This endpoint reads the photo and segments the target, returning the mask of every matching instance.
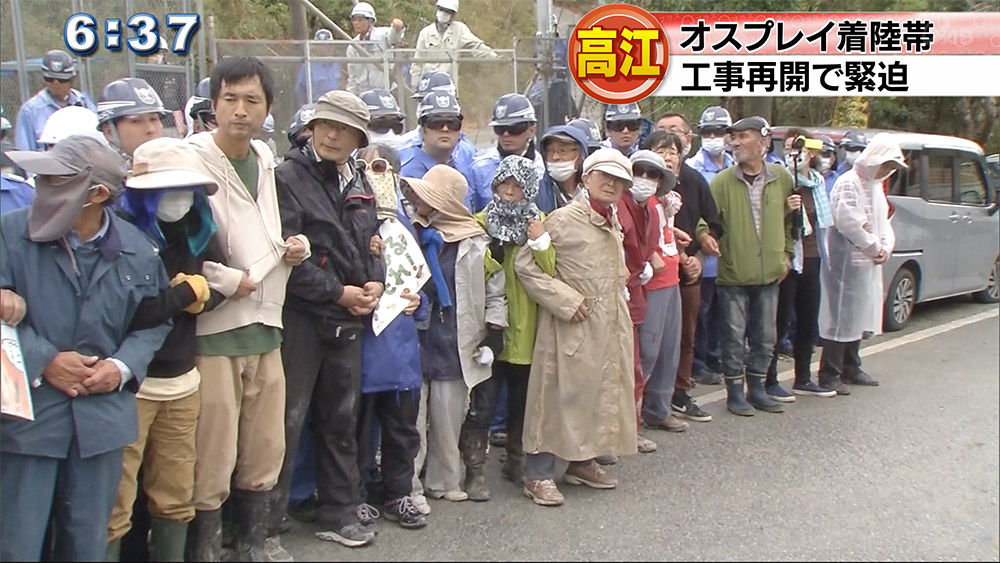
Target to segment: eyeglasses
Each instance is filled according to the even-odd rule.
[[[72,79],[63,79],[52,77],[44,77],[44,81],[47,83],[56,83],[65,84],[71,82]]]
[[[633,166],[633,178],[640,178],[644,177],[653,180],[660,180],[662,176],[662,173],[656,169],[643,166]]]
[[[435,130],[441,130],[446,127],[451,131],[457,131],[461,130],[462,124],[462,120],[458,118],[437,119],[429,118],[424,121],[422,125],[428,129]]]
[[[606,127],[608,130],[616,132],[623,132],[626,128],[630,131],[638,131],[640,126],[640,120],[624,120],[622,121],[613,121],[607,122]]]
[[[531,123],[525,122],[509,125],[499,125],[492,127],[497,137],[501,137],[505,134],[512,136],[517,136],[526,132],[530,126]]]
[[[376,174],[381,174],[392,171],[392,166],[383,158],[376,158],[369,162],[363,159],[357,159],[356,164],[359,171],[364,172],[369,169]]]
[[[383,120],[381,121],[374,121],[368,124],[367,129],[375,133],[381,134],[385,134],[392,130],[398,135],[402,133],[404,127],[402,121],[392,120]]]

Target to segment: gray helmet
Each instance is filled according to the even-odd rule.
[[[717,106],[710,106],[703,111],[698,126],[699,131],[714,130],[720,130],[724,131],[733,124],[732,119],[728,111],[724,108]]]
[[[460,106],[454,95],[448,92],[442,91],[428,93],[418,105],[417,112],[418,120],[422,122],[426,118],[436,116],[457,116],[460,120],[464,117],[461,112]]]
[[[836,148],[832,140],[829,136],[823,135],[818,135],[817,139],[821,141],[823,145],[822,151],[825,152],[829,151],[831,152],[835,152]]]
[[[433,91],[443,90],[453,95],[457,96],[454,83],[449,74],[443,71],[430,71],[422,74],[412,98],[418,100],[423,100],[427,94]]]
[[[841,140],[839,146],[843,149],[862,150],[868,146],[868,139],[864,133],[856,130],[852,130],[847,132]]]
[[[304,105],[297,110],[290,125],[287,133],[290,143],[294,146],[299,145],[298,136],[315,113],[316,104],[310,103]]]
[[[520,123],[537,123],[534,108],[528,98],[518,93],[510,93],[501,96],[497,101],[494,107],[492,119],[488,126],[501,126],[512,125]]]
[[[119,118],[150,113],[157,113],[162,117],[170,114],[164,107],[159,95],[144,79],[130,77],[114,81],[106,85],[97,104],[98,120],[98,126],[108,121],[113,121]]]
[[[631,103],[627,104],[609,104],[606,109],[605,118],[605,122],[616,121],[637,120],[641,119],[641,113],[637,103]]]
[[[313,39],[316,41],[333,41],[333,33],[328,29],[323,28],[316,31]]]
[[[394,97],[386,89],[373,89],[361,93],[360,98],[364,101],[368,108],[372,120],[389,117],[392,118],[404,119],[404,114],[400,109]]]
[[[63,80],[69,80],[73,78],[77,75],[76,61],[67,53],[61,50],[51,50],[44,55],[41,65],[41,71],[44,78],[51,78]]]
[[[262,133],[269,137],[274,134],[275,128],[275,121],[273,116],[269,113],[266,117],[261,129]]]
[[[582,130],[587,139],[588,150],[595,150],[601,147],[601,143],[602,137],[598,125],[592,120],[585,118],[577,118],[567,123],[567,125]]]
[[[200,80],[197,85],[195,91],[194,96],[207,99],[211,99],[211,88],[210,77],[207,77]]]

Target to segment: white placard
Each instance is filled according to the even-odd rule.
[[[386,264],[385,290],[374,312],[372,325],[374,333],[377,337],[411,302],[400,295],[406,290],[415,295],[432,276],[418,244],[412,235],[399,221],[391,219],[383,222],[378,233],[385,243],[384,257]]]
[[[0,323],[0,355],[2,355],[2,367],[0,367],[0,412],[5,415],[9,415],[31,421],[34,421],[33,404],[30,389],[25,371],[19,340],[16,329],[4,323]]]

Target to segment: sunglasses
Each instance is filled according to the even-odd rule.
[[[446,127],[451,131],[456,131],[461,130],[462,124],[462,120],[458,118],[448,118],[446,119],[428,119],[424,121],[423,126],[432,130],[441,130]]]
[[[367,127],[369,131],[380,134],[385,134],[392,130],[397,135],[402,134],[404,127],[402,121],[390,120],[385,121],[378,121],[369,123]]]
[[[374,174],[381,174],[392,171],[392,167],[388,162],[388,161],[382,158],[376,158],[369,162],[363,159],[357,159],[356,164],[359,171],[364,172],[367,170],[371,170]]]
[[[606,124],[606,129],[616,132],[621,132],[627,129],[630,131],[637,131],[640,126],[640,120],[624,120],[622,121],[611,121]]]
[[[653,180],[661,180],[662,174],[660,171],[653,168],[634,166],[633,169],[633,176],[636,178],[645,178]]]
[[[47,83],[56,83],[65,84],[71,82],[72,79],[63,79],[51,77],[45,77],[44,80]]]
[[[505,134],[512,136],[517,136],[526,132],[530,128],[530,123],[524,122],[511,125],[499,125],[492,127],[497,137],[501,137]]]

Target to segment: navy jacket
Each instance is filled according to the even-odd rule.
[[[143,381],[149,363],[171,329],[171,322],[143,330],[130,330],[133,316],[143,298],[154,297],[170,283],[162,263],[149,239],[133,225],[109,212],[109,228],[99,243],[99,257],[89,284],[82,290],[67,249],[60,242],[34,243],[27,236],[27,219],[30,208],[23,208],[0,217],[0,287],[13,290],[25,299],[28,312],[17,328],[29,383],[39,378],[59,351],[75,351],[81,354],[118,359],[129,367],[134,376],[121,391],[71,398],[44,382],[31,390],[36,419],[32,422],[5,417],[0,425],[0,452],[59,458],[66,458],[74,437],[84,458],[121,448],[137,439],[138,422],[134,392]]]

